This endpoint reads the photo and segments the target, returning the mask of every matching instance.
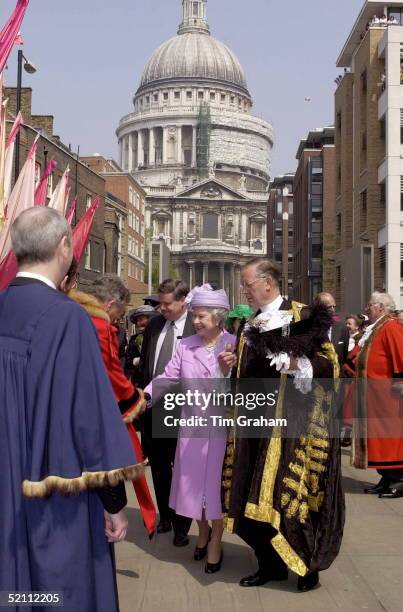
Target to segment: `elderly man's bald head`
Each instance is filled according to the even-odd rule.
[[[12,245],[20,267],[33,264],[50,262],[56,255],[57,249],[65,237],[65,245],[71,249],[72,241],[72,234],[70,226],[63,216],[52,208],[37,206],[26,210],[20,214],[14,222],[11,228],[11,235]]]

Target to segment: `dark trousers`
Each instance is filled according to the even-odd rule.
[[[173,465],[175,456],[177,439],[152,438],[151,417],[150,410],[142,416],[147,417],[142,420],[142,438],[143,452],[148,458],[150,463],[156,499],[160,517],[160,520],[172,520],[174,532],[187,535],[193,519],[176,514],[173,510],[169,508],[169,500],[172,478]]]
[[[279,573],[285,573],[287,570],[287,566],[275,550],[270,541],[276,534],[277,532],[271,525],[246,518],[241,518],[237,528],[237,533],[254,551],[257,559],[260,572],[270,574],[274,576]]]
[[[398,468],[394,469],[379,469],[377,470],[380,475],[391,483],[395,483],[401,481],[403,481],[403,469],[401,468]]]

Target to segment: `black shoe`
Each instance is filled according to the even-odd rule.
[[[287,570],[279,572],[271,572],[269,573],[258,570],[255,574],[251,575],[245,577],[240,580],[239,585],[243,587],[251,587],[260,586],[265,584],[270,581],[282,581],[288,579],[288,572]]]
[[[303,577],[299,577],[297,585],[298,591],[305,592],[309,591],[315,588],[319,583],[319,572],[314,572]]]
[[[173,545],[176,547],[184,547],[188,545],[189,543],[189,538],[184,534],[179,532],[174,534]]]
[[[210,526],[209,531],[208,541],[204,547],[197,547],[196,545],[194,552],[194,560],[198,561],[204,559],[207,553],[208,545],[208,544],[211,539],[212,530]]]
[[[389,484],[389,488],[379,493],[379,498],[394,498],[394,499],[398,498],[403,497],[403,481],[397,481],[399,482],[394,482]]]
[[[160,519],[159,523],[157,527],[157,533],[161,534],[164,533],[170,532],[172,529],[172,523],[170,519]]]
[[[205,573],[210,574],[212,574],[218,572],[221,568],[222,563],[223,559],[223,551],[221,551],[220,560],[216,563],[212,563],[206,562],[205,567]]]
[[[389,489],[389,483],[383,475],[381,479],[376,485],[370,487],[364,488],[364,493],[369,494],[373,494],[377,495],[388,491]]]

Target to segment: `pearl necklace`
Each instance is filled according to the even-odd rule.
[[[209,352],[213,352],[215,349],[221,338],[223,334],[222,331],[217,338],[213,341],[209,343],[204,345],[205,349]]]

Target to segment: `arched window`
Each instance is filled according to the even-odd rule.
[[[210,239],[218,239],[218,227],[219,215],[212,213],[205,213],[203,216],[203,238]]]

